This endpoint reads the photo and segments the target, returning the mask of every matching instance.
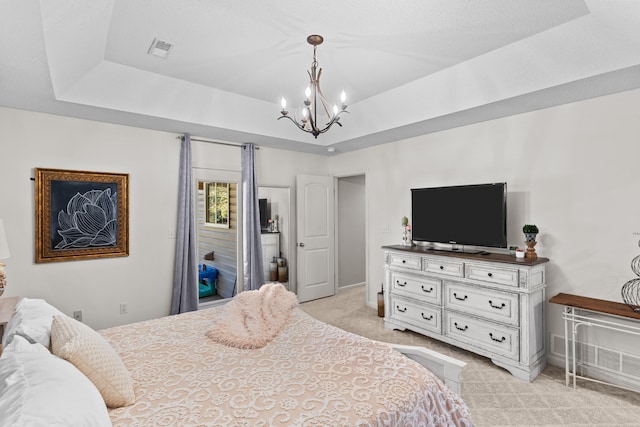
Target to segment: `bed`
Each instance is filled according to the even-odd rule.
[[[35,339],[26,340],[24,331],[16,333],[16,325],[8,325],[3,342],[13,333],[14,343],[8,343],[0,359],[0,414],[3,414],[3,400],[11,396],[11,387],[7,387],[7,360],[14,363],[28,345],[46,348],[46,344],[86,375],[104,398],[102,406],[108,401],[99,381],[109,381],[118,376],[108,373],[103,380],[91,378],[96,366],[81,366],[80,359],[93,361],[105,349],[126,378],[130,378],[133,393],[127,402],[108,403],[107,424],[100,409],[98,421],[84,419],[77,425],[68,420],[59,425],[168,426],[472,426],[468,409],[458,394],[463,363],[423,348],[392,345],[367,339],[336,328],[312,318],[297,307],[292,309],[281,329],[267,344],[259,348],[240,348],[216,342],[207,336],[213,322],[224,314],[225,306],[203,310],[115,327],[96,332],[66,316],[53,312],[48,341],[45,332]],[[81,358],[66,354],[55,345],[61,330],[67,335],[86,334],[91,338],[75,345],[74,351],[84,351],[83,347],[95,347]],[[38,403],[31,397],[32,408],[22,412],[37,417]],[[39,350],[38,357],[60,358],[51,355],[47,356]]]

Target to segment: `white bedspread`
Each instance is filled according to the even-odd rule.
[[[101,332],[121,356],[133,378],[136,402],[130,406],[109,411],[114,426],[409,426],[470,426],[469,410],[462,400],[426,369],[384,344],[351,334],[316,320],[296,308],[284,329],[272,342],[259,349],[241,349],[216,343],[205,336],[219,307],[200,311],[111,328]]]

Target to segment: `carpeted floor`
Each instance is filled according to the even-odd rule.
[[[364,286],[343,290],[334,296],[300,304],[301,308],[314,317],[347,331],[377,340],[410,345],[421,345],[468,363],[463,372],[462,397],[471,410],[473,420],[477,427],[490,426],[585,426],[589,425],[613,427],[618,426],[640,426],[640,394],[613,387],[585,381],[579,381],[577,391],[564,386],[564,369],[550,366],[530,384],[517,379],[505,370],[494,365],[488,359],[409,331],[384,330],[383,319],[377,316],[377,310],[366,306]]]

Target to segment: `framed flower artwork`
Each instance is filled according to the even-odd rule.
[[[36,263],[129,256],[129,237],[128,174],[35,168],[36,196]]]

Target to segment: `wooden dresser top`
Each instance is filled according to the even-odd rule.
[[[397,251],[402,251],[413,254],[422,256],[426,255],[437,256],[451,257],[467,259],[480,261],[497,262],[530,266],[546,263],[550,259],[539,257],[533,261],[527,258],[517,259],[514,255],[506,254],[491,253],[484,255],[477,253],[468,253],[453,251],[449,251],[429,249],[419,246],[388,245],[386,246],[382,246],[382,249]]]

